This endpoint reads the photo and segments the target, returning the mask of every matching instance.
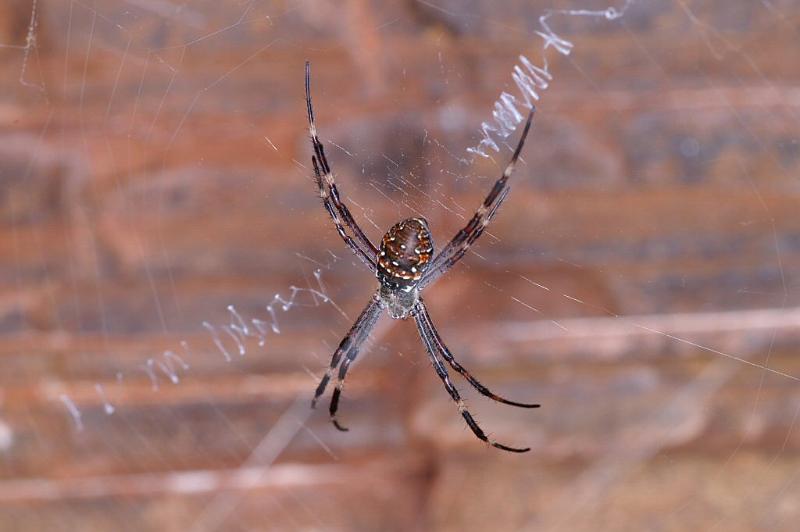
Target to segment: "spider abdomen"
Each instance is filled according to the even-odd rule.
[[[377,275],[382,285],[394,288],[410,288],[418,282],[431,260],[433,252],[433,244],[431,234],[426,220],[422,218],[410,218],[393,225],[382,239],[377,260]]]

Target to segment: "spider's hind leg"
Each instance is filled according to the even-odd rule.
[[[452,239],[433,260],[424,275],[418,288],[422,289],[434,282],[454,266],[481,235],[494,216],[510,190],[508,183],[524,145],[525,140],[531,127],[534,110],[532,107],[516,148],[509,163],[481,205],[466,225],[456,233]]]
[[[348,208],[341,198],[329,163],[325,154],[324,148],[319,139],[312,105],[310,87],[310,63],[306,61],[305,72],[305,88],[308,122],[313,151],[312,162],[319,191],[325,207],[332,219],[338,232],[347,245],[367,266],[374,274],[376,270],[375,257],[378,251],[359,226]],[[348,231],[352,232],[352,238]]]

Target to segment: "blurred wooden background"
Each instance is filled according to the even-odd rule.
[[[417,2],[126,1],[10,0],[0,10],[0,530],[777,530],[795,530],[800,514],[800,359],[800,62],[800,5],[792,1],[638,0],[619,18],[553,15],[550,26],[575,45],[571,56],[545,50],[552,76],[508,200],[487,235],[450,275],[425,293],[433,317],[453,352],[484,384],[509,397],[544,404],[537,412],[491,404],[457,381],[483,427],[504,443],[534,447],[521,457],[488,449],[467,430],[430,366],[412,324],[384,321],[349,378],[340,413],[350,433],[335,432],[324,413],[307,409],[316,378],[376,284],[340,242],[313,189],[302,94],[303,61],[313,61],[313,89],[320,130],[341,187],[370,237],[377,239],[393,222],[416,212],[428,217],[440,247],[480,203],[509,154],[463,163],[501,91],[516,92],[510,75],[520,53],[541,65],[540,17],[549,9],[606,9],[607,1]],[[266,305],[295,286],[325,291],[335,306],[302,290],[287,311],[274,304],[281,333],[245,342],[245,356],[222,326],[237,323],[228,306],[247,319],[270,320]],[[212,326],[233,361],[227,362],[203,322]]]

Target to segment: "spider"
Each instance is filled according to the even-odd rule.
[[[477,424],[451,380],[443,360],[459,373],[481,394],[497,402],[524,408],[537,408],[541,405],[511,401],[495,394],[477,380],[458,362],[442,340],[429,315],[420,293],[454,266],[483,232],[510,191],[508,181],[517,161],[530,128],[534,110],[530,112],[520,139],[508,165],[472,218],[435,257],[432,236],[426,220],[420,217],[408,218],[392,226],[382,238],[378,249],[357,224],[348,208],[342,200],[317,133],[310,92],[310,62],[305,63],[305,93],[310,136],[313,149],[312,162],[320,197],[340,236],[355,254],[378,279],[379,287],[334,352],[329,366],[317,387],[311,404],[313,409],[331,380],[338,365],[338,374],[329,409],[330,418],[337,430],[348,431],[338,421],[336,415],[345,378],[350,366],[384,310],[394,319],[414,318],[419,334],[437,374],[469,427],[476,437],[496,448],[517,453],[528,452],[530,448],[511,447],[493,440]]]

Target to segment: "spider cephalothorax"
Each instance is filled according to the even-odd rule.
[[[348,369],[385,309],[393,319],[414,318],[418,330],[435,370],[468,426],[478,438],[497,448],[514,452],[524,452],[530,449],[511,447],[495,441],[483,432],[470,413],[450,379],[443,360],[466,379],[479,393],[501,403],[527,408],[535,408],[539,405],[511,401],[495,394],[479,382],[456,360],[437,332],[420,295],[422,290],[439,278],[461,259],[492,219],[509,191],[508,181],[531,125],[533,109],[529,115],[519,142],[508,165],[472,218],[437,255],[433,256],[433,243],[427,221],[422,218],[410,218],[393,225],[383,238],[379,250],[359,227],[339,193],[322,145],[317,135],[310,95],[310,64],[306,63],[305,85],[309,130],[314,151],[312,162],[320,197],[339,234],[354,253],[378,278],[380,286],[333,354],[330,364],[316,390],[312,407],[324,392],[338,366],[339,370],[329,409],[332,422],[339,430],[348,430],[341,426],[336,417],[340,396]]]

